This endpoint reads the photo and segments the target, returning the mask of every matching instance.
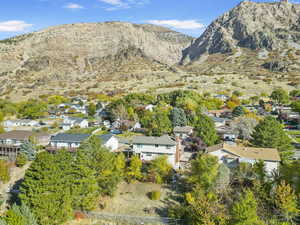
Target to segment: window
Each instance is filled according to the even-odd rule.
[[[152,155],[153,154],[148,154],[150,153],[146,154],[147,157],[151,157]]]
[[[160,146],[157,144],[154,146],[157,148]]]
[[[137,148],[142,148],[144,146],[141,144],[137,144]]]
[[[171,146],[167,145],[166,148],[167,149],[171,149]]]

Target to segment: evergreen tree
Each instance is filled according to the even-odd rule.
[[[245,114],[245,110],[242,106],[238,106],[233,109],[232,114],[234,117],[238,117],[244,115]]]
[[[36,149],[33,143],[31,142],[27,142],[23,143],[20,147],[20,153],[24,154],[27,158],[28,160],[33,161],[36,157]]]
[[[282,160],[286,160],[291,158],[292,154],[293,154],[291,150],[293,149],[290,138],[287,135],[284,131],[282,125],[274,118],[269,116],[264,119],[265,120],[260,121],[258,125],[256,126],[252,135],[251,143],[256,147],[275,148],[279,150]]]
[[[45,225],[58,225],[64,222],[72,216],[72,201],[71,194],[72,182],[74,182],[72,175],[72,168],[71,164],[73,160],[71,153],[65,151],[61,151],[56,154],[52,154],[45,152],[40,153],[30,167],[26,172],[25,176],[20,188],[20,200],[31,208],[36,216],[40,224]]]
[[[178,127],[186,126],[187,124],[187,118],[184,110],[180,108],[176,108],[176,107],[172,109],[170,113],[170,118],[172,122],[173,127],[180,126]]]
[[[275,204],[276,206],[279,210],[282,217],[288,222],[292,222],[294,218],[298,215],[299,215],[300,211],[297,207],[297,197],[291,186],[284,181],[283,181],[276,187],[275,194]]]
[[[257,214],[257,203],[255,198],[253,194],[250,190],[246,190],[243,196],[238,201],[234,203],[232,208],[231,211],[231,220],[229,224],[232,225],[262,225],[266,224],[262,221],[261,221]]]
[[[15,203],[6,213],[4,220],[2,220],[3,225],[38,225],[37,221],[35,217],[32,213],[30,209],[24,204],[20,205],[22,206],[17,206]],[[1,225],[1,220],[0,223]]]
[[[219,137],[217,134],[214,123],[208,116],[201,114],[195,118],[193,124],[195,132],[195,135],[200,137],[203,142],[208,146],[211,146],[218,143],[219,139]]]

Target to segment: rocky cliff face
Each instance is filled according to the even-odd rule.
[[[140,75],[147,74],[158,70],[169,71],[171,66],[178,63],[182,55],[182,49],[186,48],[192,41],[191,37],[175,32],[165,28],[151,25],[140,25],[128,23],[116,22],[107,22],[103,23],[87,23],[64,25],[55,27],[51,27],[45,30],[0,41],[0,82],[13,84],[18,81],[21,89],[21,84],[41,85],[44,83],[50,85],[52,81],[72,81],[76,82],[80,79],[98,79],[98,80],[115,77],[122,78],[122,76],[138,74]],[[2,87],[2,94],[7,88]]]
[[[267,58],[271,55],[278,54],[281,59],[290,61],[293,65],[299,63],[298,56],[300,49],[300,5],[285,2],[267,3],[257,3],[248,1],[244,1],[237,6],[214,21],[201,36],[191,44],[191,46],[184,50],[183,56],[181,60],[181,64],[188,64],[192,62],[198,61],[212,54],[229,54],[239,56],[243,55],[243,49],[261,52],[257,55],[258,59]],[[295,62],[292,62],[294,57]]]

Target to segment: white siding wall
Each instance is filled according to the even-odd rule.
[[[167,155],[168,157],[168,162],[173,166],[175,166],[175,160],[176,150],[176,146],[172,146],[158,145],[159,146],[153,145],[144,145],[146,144],[140,145],[134,144],[133,146],[133,150],[136,154],[140,154],[141,159],[146,161],[150,161],[154,159],[159,156],[163,155]]]
[[[106,147],[112,150],[113,151],[117,150],[119,147],[119,142],[117,138],[113,137],[109,139],[104,145]]]
[[[52,142],[49,144],[53,147],[62,148],[78,148],[80,145],[80,143],[74,143],[58,142]]]
[[[265,162],[265,166],[266,172],[270,174],[273,171],[278,169],[278,162],[267,161],[263,161]],[[219,151],[215,151],[208,154],[218,157],[219,161],[219,163],[224,163],[224,161],[222,160],[224,156],[230,154],[222,150],[217,150]],[[247,163],[254,164],[259,160],[256,160],[244,158],[239,157],[239,162],[242,163]]]
[[[89,127],[88,120],[83,120],[80,124],[80,128],[88,128]]]

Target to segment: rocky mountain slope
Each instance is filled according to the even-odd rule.
[[[106,80],[116,79],[119,80],[146,76],[157,73],[174,73],[172,66],[178,62],[182,55],[182,49],[186,48],[192,41],[191,37],[178,33],[162,27],[150,25],[140,25],[128,23],[116,22],[107,22],[103,23],[90,23],[72,24],[53,27],[40,31],[0,41],[0,72],[1,94],[6,94],[22,90],[24,93],[39,89],[43,90],[52,88],[52,91],[59,86],[64,87],[65,90],[72,90],[78,84],[83,87],[89,84],[96,84]]]
[[[202,64],[201,70],[205,70],[211,74],[219,70],[225,72],[245,72],[265,69],[272,72],[283,72],[298,73],[300,70],[300,4],[294,4],[287,2],[259,3],[248,1],[243,1],[237,6],[214,21],[201,36],[192,43],[188,48],[184,50],[181,64],[186,65],[190,68],[196,65]],[[218,64],[223,61],[222,65]]]

